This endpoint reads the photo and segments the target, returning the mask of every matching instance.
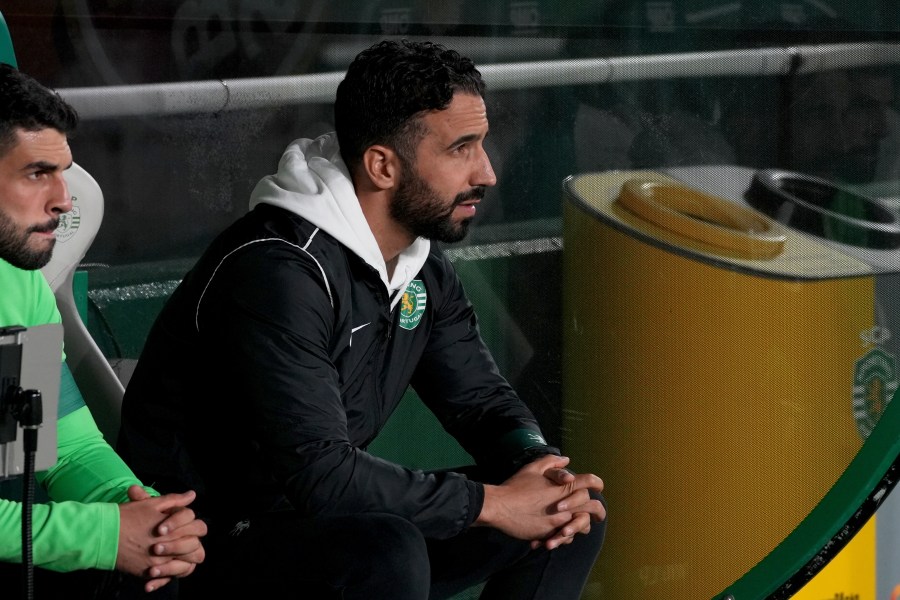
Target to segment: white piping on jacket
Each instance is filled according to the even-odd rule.
[[[323,278],[332,308],[334,308],[334,302],[333,297],[328,279],[322,266],[319,262],[307,249],[312,240],[318,232],[320,228],[316,228],[311,235],[304,246],[297,245],[281,238],[266,238],[250,241],[232,250],[224,256],[214,270],[198,299],[195,315],[195,329],[199,334],[199,317],[200,305],[206,292],[217,272],[222,265],[231,255],[248,246],[255,243],[276,241],[284,243],[294,247],[308,255],[316,264]]]

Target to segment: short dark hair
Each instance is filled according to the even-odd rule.
[[[28,75],[7,64],[0,63],[0,156],[4,155],[12,149],[16,142],[16,130],[37,131],[51,127],[66,135],[73,132],[77,126],[78,120],[77,112],[55,92],[47,88]]]
[[[392,148],[405,160],[413,163],[415,146],[424,133],[419,119],[425,111],[446,109],[456,91],[484,97],[485,85],[480,74],[471,60],[441,45],[429,42],[381,41],[357,55],[337,89],[334,107],[335,127],[343,158],[352,172],[359,163],[366,149],[374,144],[383,144]]]

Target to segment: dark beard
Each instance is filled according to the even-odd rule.
[[[391,203],[390,210],[392,218],[402,225],[415,236],[447,243],[457,242],[466,237],[472,219],[468,218],[456,223],[452,219],[452,213],[459,204],[468,200],[484,198],[486,187],[478,186],[456,196],[447,207],[434,190],[421,178],[410,169],[408,169],[409,176],[403,178]]]
[[[54,244],[45,250],[41,251],[30,249],[27,244],[29,235],[33,232],[54,231],[58,225],[58,221],[54,220],[43,225],[30,227],[23,231],[18,230],[12,222],[4,214],[0,213],[0,258],[20,269],[27,270],[33,270],[40,269],[48,263],[51,257]]]

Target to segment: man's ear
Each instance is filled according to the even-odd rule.
[[[388,147],[381,145],[372,145],[366,149],[362,157],[361,166],[365,176],[375,187],[384,191],[398,186],[400,174],[400,161],[395,151]]]

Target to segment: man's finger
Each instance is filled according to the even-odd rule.
[[[592,490],[598,493],[602,492],[604,488],[604,483],[601,478],[593,474],[587,473],[575,475],[572,485],[573,489],[583,489]]]
[[[156,528],[157,535],[164,536],[168,535],[187,536],[197,536],[201,537],[207,534],[207,528],[204,521],[196,519],[196,516],[192,510],[185,508],[178,508],[162,521]]]
[[[168,579],[187,576],[193,572],[197,563],[173,559],[154,566],[149,571],[149,580]]]
[[[560,469],[565,467],[570,461],[569,457],[558,456],[551,454],[547,454],[532,462],[525,466],[524,468],[544,473],[549,469]]]
[[[575,477],[574,473],[564,468],[549,468],[544,473],[545,477],[558,484],[561,485],[574,481]]]
[[[199,538],[192,536],[188,536],[165,542],[156,543],[152,547],[152,551],[155,556],[167,556],[194,563],[202,562],[205,557],[205,552]]]
[[[591,524],[591,516],[586,513],[579,513],[574,515],[570,522],[560,528],[544,542],[545,547],[549,550],[571,543],[574,539],[574,536],[578,534],[586,534],[590,532]]]
[[[171,582],[172,578],[167,577],[165,578],[157,578],[151,579],[146,582],[144,586],[144,590],[148,593],[150,593],[159,589]]]
[[[157,510],[161,512],[170,512],[174,509],[187,507],[196,497],[195,491],[187,491],[187,492],[176,494],[168,494],[154,498],[151,498],[144,501],[154,503]]]
[[[130,485],[127,491],[127,495],[130,501],[138,501],[148,499],[152,496],[145,489],[138,485]]]

